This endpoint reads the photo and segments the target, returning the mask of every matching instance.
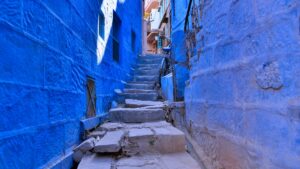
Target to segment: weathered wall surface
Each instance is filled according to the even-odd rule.
[[[97,114],[104,113],[109,107],[109,103],[113,97],[113,88],[122,88],[122,81],[129,78],[130,68],[141,49],[141,2],[128,0],[117,3],[117,0],[61,0],[57,1],[49,0],[40,1],[36,0],[1,0],[0,5],[0,108],[1,115],[0,122],[0,169],[33,169],[48,165],[71,151],[73,146],[79,142],[80,119],[84,119],[86,110],[86,76],[94,77],[97,90]],[[120,63],[114,62],[112,58],[112,45],[110,33],[113,13],[114,8],[121,19],[121,38],[120,42],[121,50]],[[106,37],[102,40],[98,35],[98,15],[101,8],[106,18]],[[135,50],[132,50],[131,30],[136,32],[136,43]]]
[[[210,0],[204,2],[204,9],[201,21],[203,28],[196,36],[197,44],[197,51],[201,52],[200,57],[194,56],[191,61],[190,83],[185,90],[186,116],[190,131],[206,154],[212,161],[210,165],[214,168],[237,169],[300,169],[300,164],[300,66],[300,31],[299,27],[300,5],[298,0]]]
[[[175,62],[174,68],[175,76],[176,94],[176,98],[180,100],[183,99],[184,95],[185,81],[188,80],[189,73],[188,72],[188,63],[186,55],[185,41],[185,37],[184,26],[188,3],[186,0],[179,1],[173,0],[172,2],[171,0],[172,13],[172,17],[171,15],[172,21],[172,35],[171,33],[172,41],[172,58]]]

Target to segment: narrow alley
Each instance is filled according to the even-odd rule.
[[[0,0],[0,169],[209,169],[300,169],[300,0],[87,0]]]
[[[197,162],[186,152],[186,145],[184,133],[174,127],[165,121],[165,117],[167,106],[164,102],[158,100],[158,93],[155,89],[155,85],[158,81],[159,77],[160,65],[163,57],[151,55],[149,56],[141,56],[134,72],[133,81],[129,82],[127,87],[125,87],[124,92],[119,93],[119,103],[118,107],[112,108],[109,112],[109,122],[102,124],[93,131],[87,131],[87,137],[88,139],[75,148],[75,159],[79,164],[78,169],[95,169],[99,168],[104,169],[132,169],[136,168],[151,169],[201,169]],[[86,153],[92,150],[93,153]]]

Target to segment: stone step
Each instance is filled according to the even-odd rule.
[[[125,93],[120,94],[120,96],[125,98],[126,99],[144,100],[152,101],[156,101],[158,98],[158,94],[157,92],[149,93],[127,93],[123,92]]]
[[[156,93],[157,91],[156,90],[152,90],[138,89],[124,89],[124,93]]]
[[[126,99],[125,102],[125,106],[129,108],[134,108],[145,107],[150,106],[165,107],[165,104],[163,102],[157,101],[144,101],[140,100]]]
[[[160,65],[162,64],[158,63],[139,63],[134,67],[139,68],[145,67],[156,68],[160,68]]]
[[[135,75],[133,79],[135,81],[157,81],[159,76],[157,75]]]
[[[111,109],[109,112],[109,116],[111,121],[119,122],[132,123],[138,123],[147,122],[164,120],[165,118],[165,111],[162,109],[153,109],[135,108],[114,108],[116,109]]]
[[[153,85],[158,82],[156,81],[144,81],[138,80],[140,81],[134,80],[130,81],[129,83],[143,84],[148,84]]]
[[[125,133],[121,130],[117,130],[119,131],[111,131],[106,133],[102,139],[98,140],[95,141],[95,143],[94,152],[99,153],[118,153],[121,149],[121,143]]]
[[[144,55],[146,56],[142,56],[138,57],[138,60],[162,60],[164,57],[160,55]]]
[[[147,153],[159,153],[163,154],[168,153],[185,152],[185,144],[186,146],[184,133],[170,125],[168,126],[161,127],[143,128],[133,128],[129,130],[128,134],[125,139],[126,141],[125,145],[123,148],[123,153],[124,151],[127,155],[131,155]]]
[[[159,72],[160,68],[160,67],[145,66],[144,66],[140,67],[138,67],[133,71],[141,71],[145,70],[146,71],[151,71],[149,70]]]
[[[156,142],[154,144],[155,149],[159,151],[161,153],[169,153],[180,152],[184,152],[186,151],[185,146],[186,145],[185,136],[183,132],[176,128],[172,126],[168,126],[170,127],[155,128],[153,129],[157,138]]]
[[[77,169],[111,169],[113,162],[113,158],[111,157],[106,157],[95,154],[89,154],[84,156],[79,164]]]
[[[163,154],[164,155],[158,154],[150,154],[133,156],[129,157],[125,157],[118,160],[115,165],[118,169],[201,169],[200,165],[192,158],[190,154],[183,152],[184,153]]]
[[[140,64],[161,64],[162,63],[162,59],[160,58],[156,58],[158,59],[138,59],[137,63]]]
[[[159,69],[135,69],[134,74],[139,75],[159,75]]]
[[[126,89],[142,89],[147,90],[154,89],[154,84],[139,83],[127,83],[125,86]]]
[[[191,155],[185,152],[180,153],[164,154],[148,154],[132,156],[119,158],[116,160],[111,157],[98,155],[96,154],[85,155],[78,167],[78,169],[110,169],[114,168],[119,169],[202,169],[195,159],[192,158]]]

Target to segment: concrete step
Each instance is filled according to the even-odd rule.
[[[125,133],[121,130],[117,130],[119,131],[111,131],[106,133],[102,139],[98,140],[95,141],[95,143],[94,152],[99,153],[118,153],[121,149],[121,143]]]
[[[135,81],[158,81],[159,76],[157,75],[135,75],[133,79]]]
[[[125,86],[126,89],[140,89],[149,90],[154,89],[154,84],[139,83],[134,82],[132,83],[127,83]]]
[[[109,113],[110,120],[116,122],[135,123],[140,123],[147,122],[164,120],[165,118],[165,111],[162,109],[154,109],[134,108],[116,108],[110,110]]]
[[[165,104],[163,102],[157,101],[144,101],[140,100],[126,99],[125,102],[125,107],[132,108],[146,107],[150,106],[153,107],[151,106],[163,107],[161,108],[165,107]]]
[[[158,98],[158,94],[157,92],[149,93],[127,93],[123,92],[125,93],[120,94],[120,96],[125,98],[126,99],[144,100],[152,101],[156,101]]]

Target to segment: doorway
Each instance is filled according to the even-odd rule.
[[[95,80],[93,78],[89,77],[87,79],[86,88],[87,104],[86,113],[86,117],[88,118],[95,117],[96,115],[96,97]]]

